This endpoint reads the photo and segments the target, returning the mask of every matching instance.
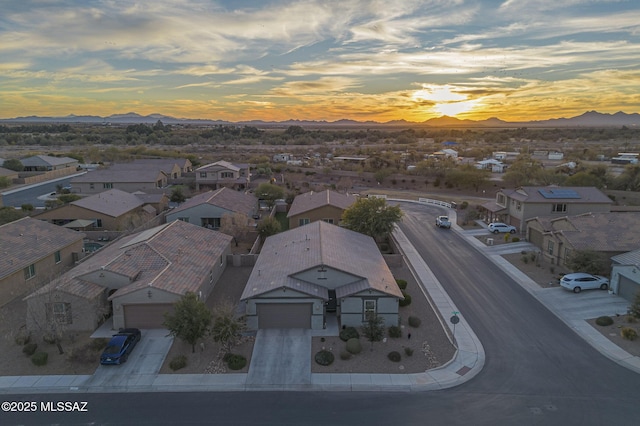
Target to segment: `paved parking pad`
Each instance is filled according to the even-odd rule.
[[[246,383],[250,385],[311,385],[311,329],[261,329],[257,334]]]

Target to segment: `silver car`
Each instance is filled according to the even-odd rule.
[[[607,290],[609,286],[609,279],[602,276],[585,273],[572,273],[563,276],[560,280],[560,285],[566,289],[578,293],[583,290],[588,289],[596,289]]]
[[[514,226],[499,222],[493,222],[495,223],[490,223],[488,226],[488,230],[493,233],[497,234],[498,233],[509,233],[513,234],[516,233],[516,229]]]

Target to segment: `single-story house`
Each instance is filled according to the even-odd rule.
[[[640,212],[600,212],[598,213],[588,213],[572,216],[555,217],[549,216],[539,217],[531,219],[526,222],[526,228],[528,240],[540,249],[546,259],[552,264],[564,265],[569,257],[576,251],[588,250],[601,253],[608,258],[637,248],[639,244],[640,226]]]
[[[241,297],[246,303],[246,316],[249,329],[279,328],[299,328],[322,329],[329,315],[336,315],[340,325],[359,327],[366,323],[369,313],[382,317],[386,326],[398,325],[399,302],[403,295],[376,244],[371,237],[321,221],[313,223],[271,236],[266,239]]]
[[[79,162],[75,159],[67,157],[57,157],[45,155],[37,155],[25,158],[20,160],[26,172],[31,171],[50,171],[62,169],[70,167],[77,168]]]
[[[635,250],[620,254],[612,257],[612,270],[610,282],[610,291],[615,294],[633,303],[637,295],[640,294],[640,248]]]
[[[195,173],[196,179],[196,192],[206,188],[215,189],[223,187],[227,187],[240,190],[246,189],[250,182],[250,166],[247,164],[233,164],[226,161],[223,160],[205,165],[198,168]]]
[[[483,170],[490,170],[495,173],[502,173],[507,169],[507,165],[498,160],[492,159],[488,159],[480,161],[475,163],[475,168]]]
[[[54,209],[46,210],[34,217],[40,220],[44,220],[57,225],[88,230],[121,231],[135,228],[155,216],[155,208],[153,214],[150,214],[143,209],[144,202],[136,195],[117,189],[111,189],[100,193],[86,197]],[[70,226],[71,222],[81,220],[85,223],[85,227],[77,226]]]
[[[182,158],[159,158],[157,159],[139,159],[128,162],[115,163],[110,166],[110,170],[128,170],[151,169],[164,172],[169,179],[177,179],[181,177],[183,173],[192,171],[192,165],[190,160]]]
[[[221,228],[221,219],[224,215],[238,213],[245,214],[250,221],[258,212],[258,201],[256,197],[250,194],[224,187],[214,191],[210,191],[194,196],[178,207],[170,211],[166,216],[166,221],[179,220],[215,229]]]
[[[72,187],[72,192],[87,195],[99,193],[109,189],[118,189],[123,191],[132,193],[138,191],[147,192],[159,188],[163,188],[167,186],[167,175],[156,167],[148,168],[140,167],[136,169],[117,169],[107,168],[90,171],[80,176],[76,176],[69,181]]]
[[[83,249],[83,242],[84,234],[29,217],[26,217],[0,226],[0,307],[16,297],[35,290],[43,283],[48,281],[63,273],[66,269],[74,265]]]
[[[19,173],[16,171],[0,167],[0,177],[4,177],[8,179],[11,183],[14,179],[19,179]]]
[[[319,220],[334,224],[339,225],[341,221],[342,213],[358,199],[355,195],[343,194],[329,190],[324,191],[316,192],[312,191],[298,195],[295,197],[287,215],[289,222],[289,228],[292,229]]]
[[[163,328],[164,313],[172,311],[175,302],[188,292],[196,293],[202,300],[206,300],[226,266],[226,257],[230,252],[231,237],[218,232],[179,221],[166,224],[124,237],[106,246],[87,258],[67,273],[26,297],[27,305],[27,328],[38,329],[43,322],[54,320],[62,321],[68,330],[94,330],[109,316],[113,316],[113,330],[125,327],[150,328]]]

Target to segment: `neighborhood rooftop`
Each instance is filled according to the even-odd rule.
[[[323,190],[325,191],[316,192],[312,191],[296,196],[286,217],[290,217],[327,205],[331,205],[344,210],[353,204],[357,198],[352,195],[348,195],[329,190]]]

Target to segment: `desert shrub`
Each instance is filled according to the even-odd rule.
[[[518,237],[513,237],[511,241],[514,243],[519,242],[520,240],[520,238]]]
[[[537,256],[535,252],[531,252],[529,255],[530,261],[534,262],[535,261]]]
[[[37,349],[38,345],[35,343],[28,343],[24,345],[22,351],[25,355],[30,356],[32,356],[35,352]]]
[[[625,316],[625,321],[628,323],[633,323],[637,322],[637,318],[632,315],[629,314]]]
[[[528,264],[529,260],[530,259],[526,256],[522,256],[522,259],[520,259],[524,262],[522,263]]]
[[[341,351],[340,355],[340,359],[343,360],[349,360],[352,356],[352,354],[346,350],[342,351]]]
[[[243,356],[238,354],[228,354],[227,361],[227,366],[232,370],[239,370],[245,367],[247,363],[247,359]]]
[[[421,325],[421,321],[420,318],[413,316],[409,316],[408,321],[409,326],[414,327],[412,328],[417,328]]]
[[[637,333],[634,328],[626,327],[622,327],[621,330],[621,335],[624,339],[629,340],[635,340],[637,337]]]
[[[509,233],[505,233],[503,237],[505,243],[509,242],[510,238],[511,240],[511,235]]]
[[[600,316],[595,321],[597,325],[601,326],[605,326],[612,325],[614,322],[612,318],[608,316]]]
[[[334,360],[334,356],[332,352],[326,350],[322,350],[316,353],[314,358],[317,364],[324,366],[327,366],[331,364]]]
[[[56,342],[56,337],[50,334],[44,334],[42,338],[45,343],[51,344],[55,344]]]
[[[94,351],[98,351],[102,350],[107,346],[109,339],[105,338],[95,338],[97,339],[92,339],[90,343],[88,345],[90,349]]]
[[[15,338],[15,343],[20,346],[23,346],[30,342],[31,338],[30,334],[26,332],[20,332]]]
[[[339,335],[340,339],[346,342],[347,341],[352,338],[359,338],[359,334],[356,328],[354,327],[348,327],[342,330],[341,330]]]
[[[357,354],[361,352],[362,350],[362,345],[359,339],[357,338],[352,338],[347,341],[346,346],[346,350],[351,354]]]
[[[187,360],[186,356],[182,355],[179,355],[172,358],[169,364],[169,367],[174,371],[181,369],[187,366]]]
[[[413,349],[409,347],[405,347],[404,350],[405,354],[408,356],[412,356],[414,352],[414,350]]]
[[[469,205],[470,204],[466,201],[463,201],[460,206],[460,209],[463,210],[467,209],[467,208]]]
[[[396,282],[398,286],[401,290],[405,290],[407,288],[407,284],[408,284],[406,280],[400,279],[396,279]]]
[[[398,338],[402,336],[402,331],[400,327],[396,326],[390,326],[388,329],[388,331],[389,337],[394,338]]]
[[[37,366],[42,366],[47,364],[48,358],[48,353],[44,352],[36,352],[31,358],[33,364]]]
[[[392,351],[387,355],[389,360],[390,360],[393,362],[399,362],[401,359],[401,355],[400,353],[396,351]]]
[[[399,306],[402,307],[407,306],[411,304],[411,297],[406,291],[402,290],[402,293],[404,297],[405,298],[399,301]]]

